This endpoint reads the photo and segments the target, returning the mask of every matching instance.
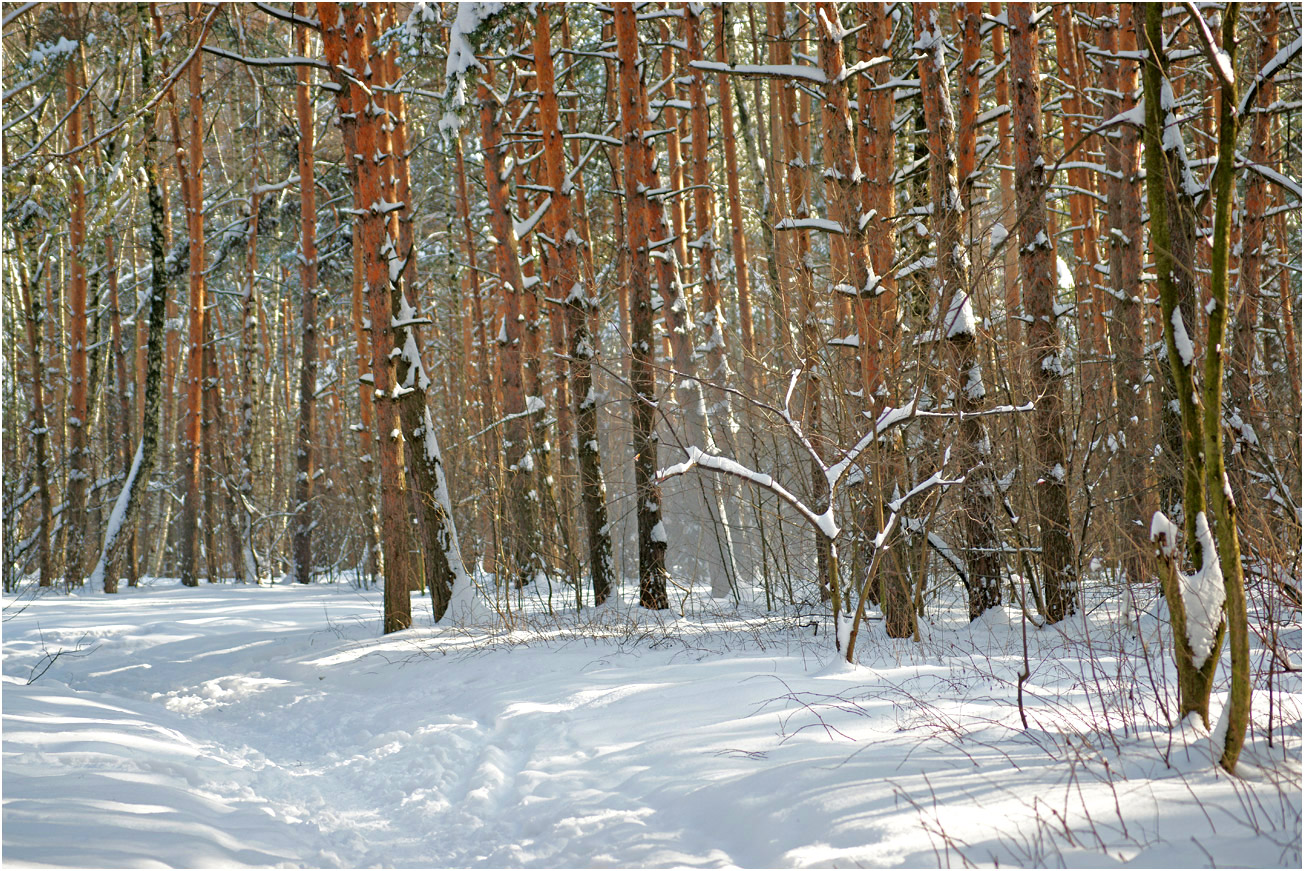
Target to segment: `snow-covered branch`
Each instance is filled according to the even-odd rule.
[[[685,450],[689,454],[686,461],[658,470],[656,479],[663,481],[685,474],[695,467],[705,468],[742,479],[773,493],[793,508],[831,540],[836,539],[840,530],[831,518],[831,509],[821,514],[816,514],[798,497],[767,474],[755,471],[731,459],[707,454],[695,446],[690,445]]]
[[[1263,84],[1273,78],[1276,74],[1301,53],[1301,37],[1297,37],[1294,41],[1277,53],[1256,76],[1243,95],[1238,108],[1238,117],[1243,118],[1249,110]]]
[[[721,73],[751,77],[799,79],[825,85],[827,80],[823,72],[817,67],[796,64],[770,65],[730,64],[714,61],[694,60],[689,63],[690,67],[708,72]]]

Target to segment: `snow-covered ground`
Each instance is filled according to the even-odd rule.
[[[1300,696],[1298,675],[1271,699],[1273,743],[1267,746],[1268,695],[1257,692],[1255,729],[1237,780],[1219,772],[1198,729],[1167,730],[1155,698],[1174,691],[1159,673],[1163,657],[1117,656],[1159,642],[1152,633],[1139,637],[1101,609],[1063,629],[1030,630],[1024,730],[1015,695],[1024,644],[1015,612],[995,612],[972,626],[958,618],[931,626],[923,644],[888,641],[876,623],[863,632],[859,667],[841,665],[810,617],[745,616],[691,599],[689,615],[651,614],[623,605],[550,619],[536,612],[515,627],[431,627],[428,604],[415,599],[416,629],[380,638],[380,593],[343,584],[184,587],[163,579],[114,597],[85,593],[5,597],[3,689],[3,860],[6,865],[111,866],[923,866],[979,864],[1300,867]]]

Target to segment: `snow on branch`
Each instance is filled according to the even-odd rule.
[[[279,9],[267,3],[255,2],[254,7],[270,16],[294,24],[320,31],[320,21],[315,18],[309,18],[297,15],[285,10]]]
[[[829,539],[835,539],[841,531],[831,518],[831,510],[816,515],[803,501],[768,474],[757,472],[731,459],[704,453],[701,449],[691,445],[686,448],[689,458],[685,461],[657,471],[657,480],[662,481],[685,474],[695,467],[706,468],[743,479],[773,493],[792,507]]]
[[[499,2],[465,2],[457,4],[457,15],[448,33],[449,43],[445,77],[445,97],[450,100],[450,109],[439,122],[439,129],[447,135],[454,135],[462,122],[458,114],[466,104],[466,85],[468,74],[473,68],[483,73],[486,69],[476,56],[473,36],[486,22],[503,10],[506,4]]]
[[[820,218],[784,218],[774,226],[774,231],[798,230],[803,229],[816,230],[833,234],[846,235],[846,229],[839,223],[832,220]]]
[[[250,195],[262,195],[282,191],[300,182],[300,175],[295,175],[280,182],[256,186],[250,190]]]
[[[1235,75],[1229,55],[1218,46],[1208,24],[1192,2],[1187,1],[1181,4],[1189,13],[1196,26],[1200,48],[1210,62],[1221,86],[1230,90],[1235,88]]]
[[[308,66],[330,71],[330,67],[326,62],[313,58],[298,56],[290,56],[259,58],[243,56],[214,46],[205,45],[201,48],[206,53],[232,60],[248,66],[273,67],[287,67]]]
[[[1299,183],[1282,174],[1277,172],[1266,166],[1252,162],[1241,153],[1237,153],[1237,169],[1248,169],[1258,173],[1266,179],[1291,192],[1298,199],[1304,199],[1304,194]]]
[[[29,2],[23,4],[17,8],[7,12],[4,16],[0,26],[6,27],[12,22],[27,12],[39,5],[37,2]]]
[[[552,204],[552,197],[548,196],[530,216],[523,221],[513,221],[515,233],[518,239],[522,239],[532,231],[538,224]]]
[[[690,67],[708,72],[721,73],[751,77],[800,79],[820,84],[828,83],[824,73],[817,67],[796,64],[768,65],[736,64],[699,60],[694,60],[689,63]]]
[[[1238,107],[1238,117],[1244,117],[1256,98],[1259,91],[1264,83],[1271,79],[1292,60],[1301,54],[1301,37],[1297,37],[1293,42],[1278,52],[1263,68],[1257,75],[1245,92]]]
[[[906,502],[916,496],[938,487],[960,484],[965,481],[965,475],[958,478],[945,478],[940,469],[923,481],[913,487],[903,495],[889,502],[887,506],[894,519]],[[950,451],[948,446],[944,455],[942,466],[944,467],[949,459]]]

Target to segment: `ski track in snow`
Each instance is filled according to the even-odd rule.
[[[1214,771],[1202,736],[1181,733],[1166,768],[1150,734],[1107,756],[1120,781],[1101,778],[1091,732],[1036,728],[1022,734],[1006,677],[1019,667],[1018,623],[1002,611],[981,619],[949,656],[878,638],[860,658],[876,667],[842,665],[808,631],[778,630],[762,646],[714,645],[703,635],[659,644],[671,634],[598,641],[576,633],[526,645],[492,630],[431,628],[425,603],[414,599],[415,630],[379,638],[380,593],[339,585],[186,588],[162,581],[117,595],[46,596],[27,606],[6,596],[3,693],[3,859],[6,864],[76,866],[506,867],[934,865],[969,860],[1007,864],[1205,864],[1299,864],[1299,692],[1286,696],[1296,722],[1286,762],[1269,750],[1292,778],[1278,831],[1262,812],[1256,834],[1231,783]],[[1058,670],[1036,667],[1028,688],[1035,720],[1080,716],[1089,706]],[[1066,808],[1076,841],[1056,840],[1054,817],[1033,807]],[[1272,808],[1280,794],[1262,775],[1243,788]],[[1222,811],[1215,837],[1203,816],[1210,805]],[[633,609],[639,628],[659,623]]]

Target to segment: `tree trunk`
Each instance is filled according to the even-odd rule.
[[[551,52],[549,16],[546,7],[539,6],[534,39],[534,58],[540,95],[539,118],[552,203],[549,215],[558,254],[553,297],[565,300],[570,362],[571,395],[574,405],[580,479],[580,492],[588,534],[589,570],[595,605],[601,605],[609,596],[613,585],[612,550],[606,502],[606,490],[598,444],[597,398],[594,392],[591,362],[596,352],[588,327],[590,311],[598,306],[580,273],[580,240],[572,225],[571,182],[567,179]]]
[[[1255,368],[1258,363],[1256,339],[1263,279],[1264,247],[1269,219],[1265,215],[1268,205],[1267,182],[1261,173],[1251,171],[1247,174],[1242,227],[1240,268],[1238,282],[1239,297],[1233,343],[1232,362],[1228,378],[1232,408],[1245,424],[1262,428],[1262,414],[1255,392]],[[1257,64],[1260,69],[1267,65],[1278,51],[1278,9],[1270,4],[1263,12],[1258,30],[1259,56]],[[1270,161],[1271,115],[1265,111],[1254,114],[1248,156],[1251,163],[1267,166]],[[1270,79],[1260,86],[1257,101],[1262,106],[1272,105],[1276,87]],[[1243,453],[1247,445],[1243,444],[1236,456],[1241,458],[1239,465],[1244,465]],[[1241,435],[1242,441],[1248,441],[1247,436]]]
[[[411,552],[410,509],[404,458],[403,431],[398,422],[397,401],[401,392],[394,373],[398,353],[393,340],[391,294],[386,239],[383,187],[384,162],[392,156],[381,151],[383,110],[370,95],[384,82],[381,58],[373,54],[366,18],[376,12],[351,6],[344,11],[342,22],[338,4],[318,3],[318,11],[327,55],[333,66],[341,66],[345,50],[353,67],[367,70],[361,83],[349,80],[351,113],[341,115],[347,149],[351,136],[355,153],[364,157],[355,161],[354,205],[359,219],[358,227],[371,335],[371,376],[376,398],[375,415],[379,437],[376,441],[380,472],[380,512],[385,584],[383,630],[387,633],[408,628],[411,624],[410,592],[414,570]]]
[[[626,241],[630,262],[631,356],[631,385],[633,389],[633,438],[639,554],[639,581],[640,603],[645,608],[660,609],[668,607],[665,561],[667,538],[662,522],[660,488],[656,478],[657,464],[655,348],[653,342],[649,239],[653,207],[647,192],[652,189],[651,148],[644,136],[648,111],[646,92],[638,69],[639,43],[635,11],[631,2],[616,2],[614,8],[619,77],[619,97],[624,156],[624,188],[628,234]]]
[[[179,571],[182,583],[187,586],[198,586],[197,560],[201,477],[203,349],[206,332],[205,325],[206,305],[204,260],[205,256],[203,198],[203,82],[201,57],[196,57],[189,66],[190,120],[185,158],[187,195],[185,199],[189,245],[189,304],[185,433],[182,447],[184,500],[181,521],[181,547]],[[195,38],[200,32],[200,3],[192,2],[188,6],[192,21],[191,28]]]
[[[727,74],[721,73],[717,79],[717,92],[721,115],[721,135],[724,151],[732,253],[734,261],[740,336],[742,347],[742,369],[743,381],[752,396],[759,393],[759,377],[757,371],[757,354],[754,335],[750,277],[748,263],[748,251],[743,220],[737,153],[732,106],[732,93]],[[726,23],[729,6],[722,4],[715,9],[716,60],[720,63],[728,62],[727,45],[729,36]]]
[[[1104,298],[1098,289],[1097,270],[1098,249],[1095,228],[1095,209],[1090,196],[1093,181],[1079,154],[1068,157],[1076,164],[1067,170],[1069,185],[1068,201],[1074,257],[1073,272],[1080,352],[1078,365],[1085,419],[1089,421],[1101,419],[1112,395],[1111,372],[1106,363],[1109,352],[1104,319]],[[1083,96],[1083,82],[1079,73],[1076,30],[1071,8],[1065,5],[1055,6],[1056,52],[1065,88],[1061,118],[1064,148],[1070,148],[1079,142],[1084,114],[1088,105]]]
[[[709,158],[710,124],[705,71],[691,67],[690,104],[694,239],[688,245],[695,250],[699,278],[698,307],[701,344],[694,350],[704,358],[705,371],[698,373],[703,382],[696,385],[692,401],[700,403],[704,440],[707,445],[730,444],[735,427],[725,389],[732,380],[726,356],[725,326],[720,299],[719,269],[716,257],[716,226],[715,193],[711,183]],[[722,482],[713,476],[697,479],[698,492],[708,499],[707,512],[715,521],[715,542],[703,542],[708,556],[717,547],[722,559],[705,559],[712,598],[728,597],[737,573],[732,532]],[[701,31],[702,17],[693,5],[685,7],[684,28],[687,56],[690,61],[702,59]]]
[[[140,442],[123,486],[109,520],[99,558],[92,577],[92,584],[102,584],[105,593],[116,593],[118,589],[119,565],[139,516],[158,452],[168,282],[164,233],[164,204],[155,161],[157,149],[156,116],[151,108],[142,113],[146,140],[141,154],[150,214],[150,242],[151,276],[145,375],[145,396]],[[153,88],[153,49],[147,28],[142,28],[139,41],[142,92],[150,93]],[[37,455],[39,464],[43,449],[38,442]]]
[[[1193,321],[1182,308],[1183,296],[1193,290],[1185,276],[1191,250],[1183,244],[1194,236],[1194,216],[1188,195],[1176,189],[1182,182],[1182,144],[1171,111],[1165,111],[1163,93],[1172,89],[1166,81],[1167,61],[1163,40],[1162,8],[1157,5],[1144,7],[1144,15],[1135,18],[1138,46],[1147,52],[1142,66],[1145,110],[1144,149],[1150,235],[1170,374],[1181,413],[1181,449],[1187,551],[1205,571],[1218,556],[1205,552],[1196,523],[1205,513],[1204,474],[1205,465],[1203,423],[1198,409],[1194,377],[1195,351],[1184,325]],[[1194,712],[1208,728],[1209,697],[1226,626],[1219,613],[1216,627],[1211,626],[1212,645],[1205,655],[1194,649],[1186,628],[1189,618],[1180,586],[1183,582],[1174,541],[1167,543],[1169,554],[1160,554],[1161,583],[1172,621],[1174,652],[1179,688],[1179,720]]]
[[[894,172],[896,141],[893,125],[896,112],[893,89],[887,86],[893,75],[891,62],[879,61],[858,77],[859,122],[856,127],[856,148],[863,181],[858,187],[860,199],[856,227],[868,256],[867,272],[878,277],[873,293],[856,300],[857,333],[860,341],[860,379],[864,407],[869,415],[877,415],[883,408],[896,404],[898,378],[889,376],[897,371],[901,355],[896,279],[893,268],[896,248]],[[889,551],[879,563],[878,587],[885,620],[885,629],[891,638],[916,635],[916,609],[898,528],[889,540]],[[898,439],[891,437],[871,447],[868,460],[873,470],[872,482],[866,481],[867,495],[872,500],[861,527],[881,529],[885,520],[882,505],[891,499],[903,475],[903,456]],[[890,57],[893,25],[887,6],[877,2],[862,5],[864,26],[857,34],[857,60],[862,63]]]
[[[953,384],[956,411],[960,412],[958,460],[965,477],[962,494],[965,557],[969,574],[969,616],[974,620],[989,608],[1000,604],[1000,565],[997,552],[995,490],[990,463],[990,443],[982,416],[971,416],[982,409],[986,392],[979,363],[977,320],[971,297],[968,257],[963,242],[963,214],[956,173],[955,124],[941,36],[938,3],[929,2],[916,5],[916,37],[926,43],[918,65],[927,126],[929,131],[930,181],[934,225],[933,232],[939,290],[940,338],[947,342],[955,375]]]
[[[1031,3],[1010,3],[1007,9],[1011,72],[1014,81],[1015,173],[1018,199],[1020,259],[1024,296],[1032,320],[1028,332],[1031,385],[1038,398],[1034,415],[1034,438],[1039,466],[1035,491],[1037,503],[1047,622],[1056,623],[1075,611],[1076,575],[1067,486],[1067,450],[1064,414],[1063,340],[1060,332],[1054,248],[1047,231],[1046,208],[1047,179],[1041,145],[1041,92],[1037,61],[1038,37],[1033,24]]]
[[[459,217],[462,223],[464,255],[466,259],[475,344],[478,352],[477,359],[480,415],[477,421],[477,431],[482,431],[491,423],[497,420],[498,415],[494,384],[497,379],[489,355],[489,343],[482,294],[482,287],[476,249],[476,239],[471,220],[462,138],[459,130],[454,143]],[[497,445],[497,428],[485,433],[486,445],[483,451],[485,468],[496,469]],[[481,519],[483,536],[492,540],[492,502],[484,499],[485,512]],[[493,553],[497,544],[491,540],[486,550]]]
[[[1017,387],[1021,370],[1020,351],[1025,345],[1023,313],[1021,304],[1016,247],[1008,242],[1008,225],[1016,221],[1017,217],[1014,188],[1012,142],[1010,111],[998,117],[998,156],[1000,165],[1001,217],[1002,227],[1007,233],[1007,240],[1001,247],[1003,258],[1003,280],[1005,319],[1005,337],[1014,358],[1013,365],[1008,367],[1013,385]],[[997,106],[1010,108],[1009,89],[1009,70],[1006,53],[1004,28],[991,28],[993,63],[998,69],[995,80],[995,97]],[[993,2],[989,4],[993,16],[1001,15],[1001,3]]]
[[[88,367],[87,298],[85,223],[87,209],[81,155],[75,153],[69,157],[69,265],[67,289],[69,312],[67,344],[70,389],[67,419],[68,431],[68,482],[64,519],[65,537],[65,588],[82,584],[85,563],[86,508],[88,484],[91,476],[88,437],[89,414],[87,388]],[[65,64],[66,94],[69,111],[67,123],[67,144],[70,151],[80,150],[83,136],[83,113],[86,104],[78,105],[82,93],[78,75],[79,65],[71,61]],[[62,3],[61,8],[66,24],[72,33],[80,32],[76,3]]]
[[[243,573],[249,582],[258,583],[259,571],[253,533],[254,465],[254,445],[255,373],[258,356],[257,284],[258,272],[257,247],[262,196],[258,186],[261,157],[262,104],[260,92],[256,97],[252,158],[250,205],[244,290],[241,299],[239,368],[240,419],[239,423],[240,463],[237,491]]]
[[[528,406],[523,381],[522,349],[524,316],[520,296],[525,292],[517,238],[512,216],[504,167],[497,100],[490,88],[492,72],[491,66],[479,86],[480,117],[491,228],[496,240],[497,265],[506,307],[499,335],[504,422],[502,444],[506,469],[504,485],[507,502],[507,544],[512,564],[508,567],[517,583],[533,580],[545,571],[540,528],[540,495],[534,485],[533,455],[530,449],[530,416],[535,409]]]
[[[1107,136],[1103,147],[1108,176],[1106,187],[1109,248],[1109,271],[1113,316],[1107,320],[1113,354],[1116,409],[1123,461],[1115,476],[1121,507],[1120,524],[1128,539],[1122,561],[1130,581],[1137,584],[1147,575],[1149,549],[1145,519],[1153,513],[1152,497],[1154,474],[1149,461],[1153,442],[1151,390],[1146,384],[1146,330],[1142,318],[1142,257],[1139,143],[1136,126],[1123,124],[1115,136]],[[1117,62],[1104,64],[1104,115],[1109,119],[1136,106],[1137,62],[1121,56]],[[1108,9],[1102,23],[1102,50],[1125,54],[1136,49],[1135,34],[1131,26],[1132,4],[1114,5],[1115,20]]]
[[[314,114],[309,95],[312,78],[311,66],[296,66],[297,80],[295,105],[298,124],[298,159],[301,225],[300,240],[302,356],[299,381],[299,407],[296,449],[295,513],[296,521],[293,543],[294,578],[301,584],[310,584],[312,573],[313,492],[315,465],[315,397],[318,365],[317,312],[318,277],[316,231],[316,206],[314,168]],[[300,56],[308,56],[308,36],[306,27],[295,26],[295,51]],[[306,17],[306,3],[294,3],[296,14]]]
[[[1222,81],[1218,94],[1217,160],[1211,181],[1214,215],[1211,260],[1210,298],[1203,376],[1203,451],[1206,462],[1204,481],[1225,592],[1225,609],[1231,657],[1231,686],[1223,717],[1225,728],[1219,763],[1227,772],[1233,772],[1241,751],[1249,721],[1252,694],[1248,620],[1240,546],[1237,528],[1237,506],[1229,486],[1224,463],[1223,426],[1223,394],[1226,324],[1231,310],[1228,261],[1231,251],[1231,229],[1234,204],[1235,148],[1239,123],[1235,77],[1239,7],[1233,4],[1222,11],[1222,44],[1231,77]]]
[[[37,254],[38,263],[34,274],[26,261],[26,248],[21,243],[15,255],[19,258],[21,287],[27,324],[27,334],[32,372],[32,399],[30,432],[32,436],[34,460],[34,485],[38,490],[39,508],[37,541],[39,587],[53,587],[54,572],[52,548],[52,496],[48,470],[49,456],[45,390],[47,363],[43,352],[46,312],[41,285],[47,266],[45,258],[48,245],[42,245]]]

